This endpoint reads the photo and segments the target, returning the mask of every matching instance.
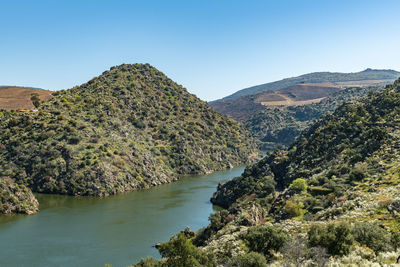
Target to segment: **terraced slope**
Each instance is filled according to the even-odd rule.
[[[23,109],[30,110],[35,108],[33,103],[31,99],[33,94],[36,94],[40,101],[46,100],[52,97],[52,91],[22,87],[10,86],[2,86],[0,89],[0,109],[9,110],[16,110]]]

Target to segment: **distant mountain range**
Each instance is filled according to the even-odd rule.
[[[253,95],[264,91],[277,90],[303,83],[331,83],[343,87],[363,86],[375,84],[388,84],[400,77],[400,72],[393,70],[389,70],[371,69],[369,68],[363,71],[354,73],[324,72],[317,72],[306,74],[296,77],[288,78],[281,80],[250,87],[238,91],[233,94],[218,100],[209,102],[212,103],[223,101],[248,95]]]
[[[392,70],[381,70],[367,69],[356,73],[341,73],[319,72],[307,74],[298,77],[290,78],[241,90],[225,98],[209,103],[215,110],[243,123],[258,141],[261,149],[267,150],[288,145],[295,140],[302,130],[309,126],[312,122],[327,113],[333,111],[345,101],[355,101],[366,96],[371,90],[375,91],[383,88],[383,85],[391,83],[400,76],[400,72]]]

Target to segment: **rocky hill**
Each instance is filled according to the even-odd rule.
[[[148,258],[135,266],[170,266],[188,259],[206,266],[324,266],[394,266],[400,253],[400,216],[400,185],[399,181],[400,165],[400,80],[382,90],[371,94],[360,102],[343,104],[334,113],[325,116],[303,132],[300,137],[288,149],[275,151],[257,163],[247,168],[241,176],[219,186],[211,201],[225,208],[210,216],[210,225],[196,233],[186,230],[178,234],[168,242],[160,245],[159,250],[165,258],[161,263]],[[139,265],[147,262],[156,262],[152,265]]]
[[[46,100],[52,97],[53,92],[41,89],[23,87],[11,86],[0,86],[0,109],[7,110],[28,110],[35,109],[34,103],[35,97],[40,101]]]
[[[19,184],[26,185],[35,192],[80,195],[102,196],[171,182],[178,179],[180,175],[206,173],[250,162],[259,155],[253,140],[248,133],[240,124],[212,110],[207,103],[200,100],[150,65],[135,64],[114,67],[86,83],[71,89],[54,92],[52,98],[40,103],[40,110],[36,112],[22,112],[4,111],[0,113],[0,176],[6,176]]]

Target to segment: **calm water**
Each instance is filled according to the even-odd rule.
[[[186,177],[177,182],[146,190],[127,193],[102,199],[87,197],[76,197],[45,195],[38,195],[41,211],[37,214],[29,216],[20,215],[6,216],[0,215],[0,266],[103,266],[107,263],[117,266],[127,266],[138,261],[143,257],[148,256],[159,257],[157,250],[151,247],[155,243],[168,240],[174,234],[187,227],[196,230],[208,224],[208,216],[213,210],[209,199],[216,188],[218,182],[225,181],[241,174],[244,168],[240,167],[234,169],[203,176]]]

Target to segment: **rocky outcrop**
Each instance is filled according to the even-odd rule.
[[[23,185],[16,184],[13,180],[8,177],[2,177],[0,180],[0,213],[8,214],[9,213],[16,213],[31,214],[36,213],[39,209],[39,204],[37,200],[30,189]]]

